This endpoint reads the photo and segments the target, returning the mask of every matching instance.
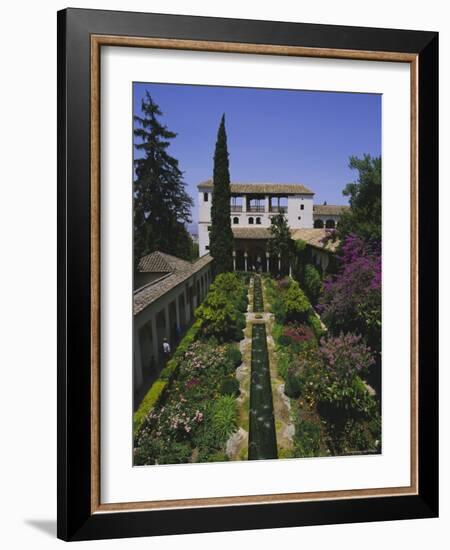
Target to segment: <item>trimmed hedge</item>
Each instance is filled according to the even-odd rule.
[[[142,401],[138,409],[133,416],[133,431],[134,437],[136,437],[144,421],[148,414],[161,400],[165,392],[168,382],[167,380],[156,379]]]
[[[202,324],[197,320],[186,333],[180,342],[173,356],[166,364],[160,373],[159,377],[155,380],[147,393],[143,399],[138,409],[133,416],[133,432],[135,439],[138,434],[141,427],[145,419],[153,408],[159,404],[163,397],[167,388],[177,371],[179,366],[179,361],[184,355],[191,343],[196,339]]]

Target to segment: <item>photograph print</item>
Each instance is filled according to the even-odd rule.
[[[293,459],[381,454],[382,450],[381,413],[381,304],[382,260],[381,95],[377,94],[167,84],[133,83],[133,412],[133,465],[139,466],[274,459]]]

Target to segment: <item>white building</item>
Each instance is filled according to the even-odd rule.
[[[325,204],[323,205],[314,205],[313,210],[314,228],[334,228],[336,227],[341,215],[349,208],[348,206],[330,205]]]
[[[231,225],[235,239],[234,256],[234,268],[240,270],[252,269],[259,264],[264,272],[269,269],[271,262],[278,262],[278,258],[270,258],[266,245],[270,235],[269,228],[273,217],[280,213],[285,215],[294,239],[303,239],[316,248],[325,234],[323,228],[335,228],[343,211],[349,207],[343,206],[323,205],[319,206],[313,204],[314,192],[300,184],[259,184],[231,183],[231,201],[230,205]],[[200,256],[209,252],[209,232],[211,224],[211,206],[213,187],[212,179],[198,184],[199,217],[198,226]]]

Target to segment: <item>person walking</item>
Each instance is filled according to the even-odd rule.
[[[170,345],[166,337],[163,340],[163,352],[166,359],[169,357],[171,350]]]

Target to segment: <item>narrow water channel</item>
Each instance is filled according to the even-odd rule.
[[[254,323],[252,329],[251,379],[250,398],[249,443],[248,456],[249,460],[277,458],[277,448],[271,382],[266,336],[266,328],[264,323]],[[263,300],[260,276],[254,278],[254,298],[253,309],[254,313],[263,312]]]

